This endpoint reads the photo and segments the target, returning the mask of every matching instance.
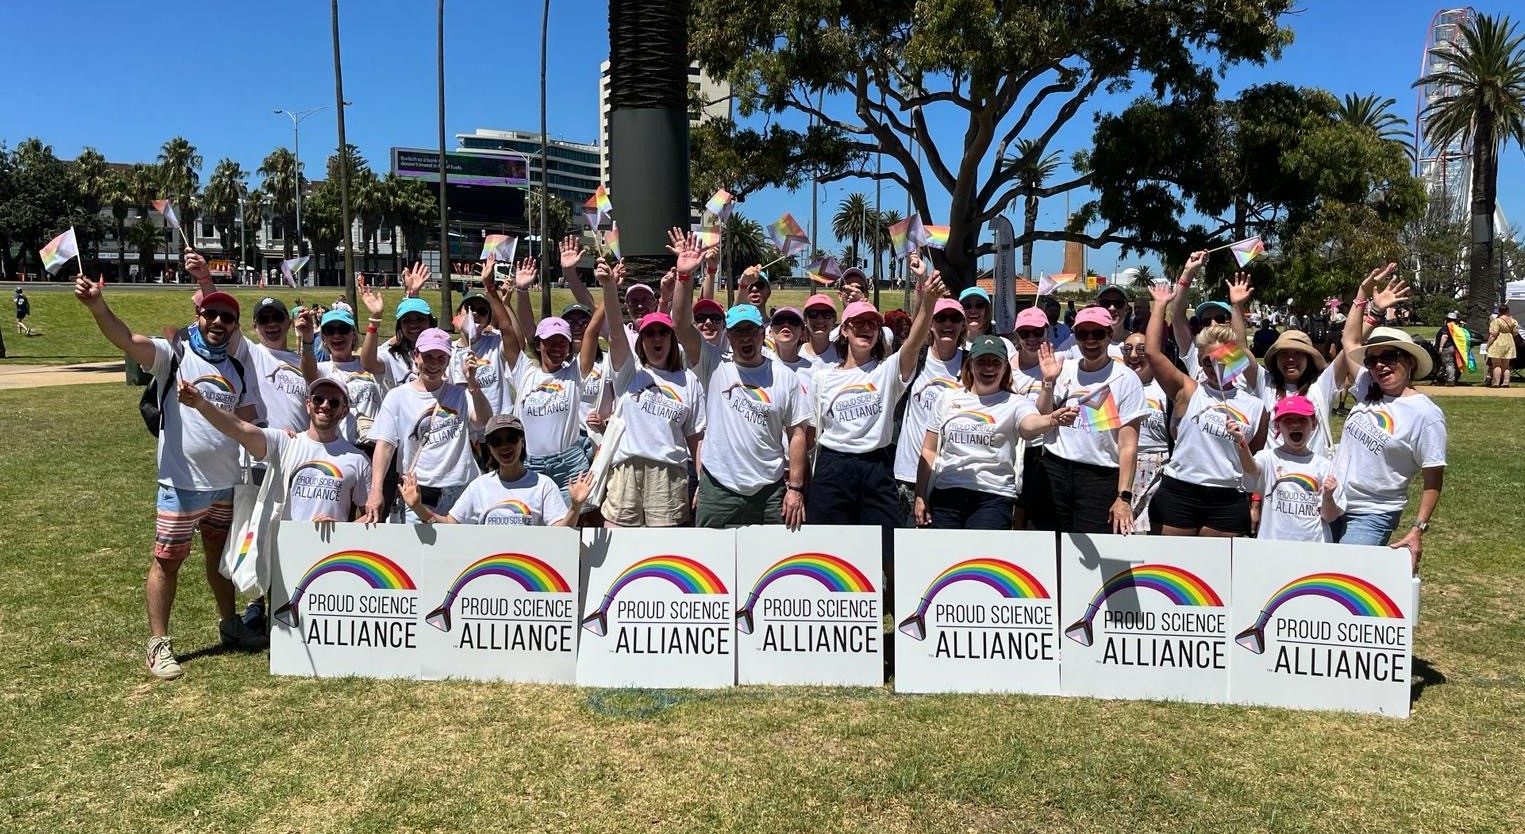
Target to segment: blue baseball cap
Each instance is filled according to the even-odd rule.
[[[750,323],[760,327],[764,327],[764,321],[761,314],[755,306],[750,304],[739,304],[730,308],[726,315],[726,329],[732,329],[743,323]]]
[[[991,301],[991,295],[985,290],[976,286],[972,286],[962,291],[959,296],[959,300],[961,303],[972,297],[977,297],[985,301],[988,305]]]
[[[1203,318],[1208,310],[1220,310],[1224,315],[1232,316],[1232,311],[1228,304],[1221,301],[1211,300],[1198,305],[1195,309],[1195,315],[1199,318]]]
[[[355,320],[352,314],[348,310],[334,309],[322,315],[320,322],[320,328],[326,326],[331,323],[341,323],[353,328],[355,327]]]
[[[394,315],[395,319],[399,319],[410,313],[418,313],[428,317],[434,317],[429,303],[420,298],[415,297],[411,297],[403,300],[396,309]]]

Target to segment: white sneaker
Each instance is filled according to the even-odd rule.
[[[183,671],[173,652],[170,637],[151,637],[147,644],[147,666],[149,673],[163,680],[173,680],[182,676]]]

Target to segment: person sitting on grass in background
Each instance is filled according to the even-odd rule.
[[[424,523],[574,527],[589,493],[591,479],[586,471],[571,482],[570,501],[564,501],[560,490],[551,478],[525,468],[525,430],[517,417],[499,414],[489,420],[484,428],[486,443],[491,453],[490,470],[473,480],[447,512],[439,512],[425,503],[422,489],[414,475],[405,473],[400,484],[400,493],[410,512]]]
[[[201,531],[206,576],[215,601],[223,645],[243,650],[268,647],[268,638],[249,630],[235,613],[235,587],[218,569],[233,516],[233,486],[243,480],[236,443],[223,435],[196,412],[163,406],[156,452],[158,489],[155,540],[145,588],[150,633],[145,657],[148,673],[165,680],[179,678],[184,672],[173,651],[169,623],[181,566],[190,553],[193,535]],[[240,364],[227,354],[230,339],[237,330],[241,309],[233,296],[218,291],[202,295],[195,325],[177,342],[134,334],[107,305],[100,285],[81,275],[75,280],[74,295],[90,312],[102,334],[131,359],[153,370],[161,404],[182,381],[194,386],[219,409],[251,422],[257,415],[253,395]]]
[[[1274,423],[1282,441],[1279,446],[1268,446],[1257,453],[1251,453],[1247,427],[1231,419],[1227,427],[1235,442],[1238,456],[1245,473],[1244,488],[1260,498],[1258,540],[1333,542],[1330,523],[1342,515],[1344,497],[1333,474],[1333,462],[1308,447],[1316,426],[1314,404],[1305,397],[1293,394],[1276,402]]]

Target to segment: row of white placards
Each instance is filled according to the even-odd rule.
[[[1408,715],[1415,591],[1405,550],[1216,539],[1064,535],[1036,532],[896,530],[893,577],[885,577],[877,529],[851,527],[585,530],[468,526],[334,525],[323,531],[289,522],[280,530],[272,584],[271,671],[275,674],[469,679],[562,683],[607,687],[720,687],[741,684],[883,685],[886,673],[885,581],[893,589],[893,687],[901,692],[1003,692],[1257,704]]]

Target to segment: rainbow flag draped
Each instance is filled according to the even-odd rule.
[[[616,223],[604,236],[604,241],[606,247],[617,261],[622,258],[619,234]]]
[[[512,264],[516,253],[517,241],[516,236],[498,234],[484,236],[482,251],[478,259],[485,260],[492,256],[499,262]]]
[[[1081,408],[1074,425],[1092,432],[1112,431],[1121,427],[1122,422],[1116,400],[1108,386],[1104,386],[1084,395],[1076,404]]]
[[[923,229],[922,245],[939,249],[945,249],[950,238],[950,227],[946,225],[925,225]]]
[[[733,210],[734,204],[734,199],[730,192],[724,189],[720,189],[710,198],[705,207],[707,211],[716,216],[721,223],[725,222]]]
[[[794,256],[809,249],[810,241],[803,229],[790,213],[786,212],[782,217],[768,228],[770,239],[785,257]]]
[[[1453,341],[1453,348],[1457,355],[1458,364],[1465,364],[1469,372],[1475,372],[1477,368],[1472,349],[1470,335],[1468,331],[1454,322],[1448,322],[1447,327]]]
[[[170,227],[179,230],[181,227],[180,222],[171,201],[167,199],[161,200],[153,200],[152,204],[155,210],[161,213]]]
[[[1226,343],[1219,346],[1209,353],[1210,358],[1218,365],[1219,383],[1221,387],[1226,388],[1231,385],[1248,370],[1252,362],[1248,354],[1242,347],[1235,343]]]
[[[1266,250],[1260,237],[1256,236],[1231,244],[1229,247],[1240,267],[1246,266],[1253,261],[1266,255]]]
[[[55,273],[57,269],[69,260],[78,257],[79,252],[75,231],[72,226],[68,230],[53,239],[38,252],[40,256],[44,267],[49,274]]]

